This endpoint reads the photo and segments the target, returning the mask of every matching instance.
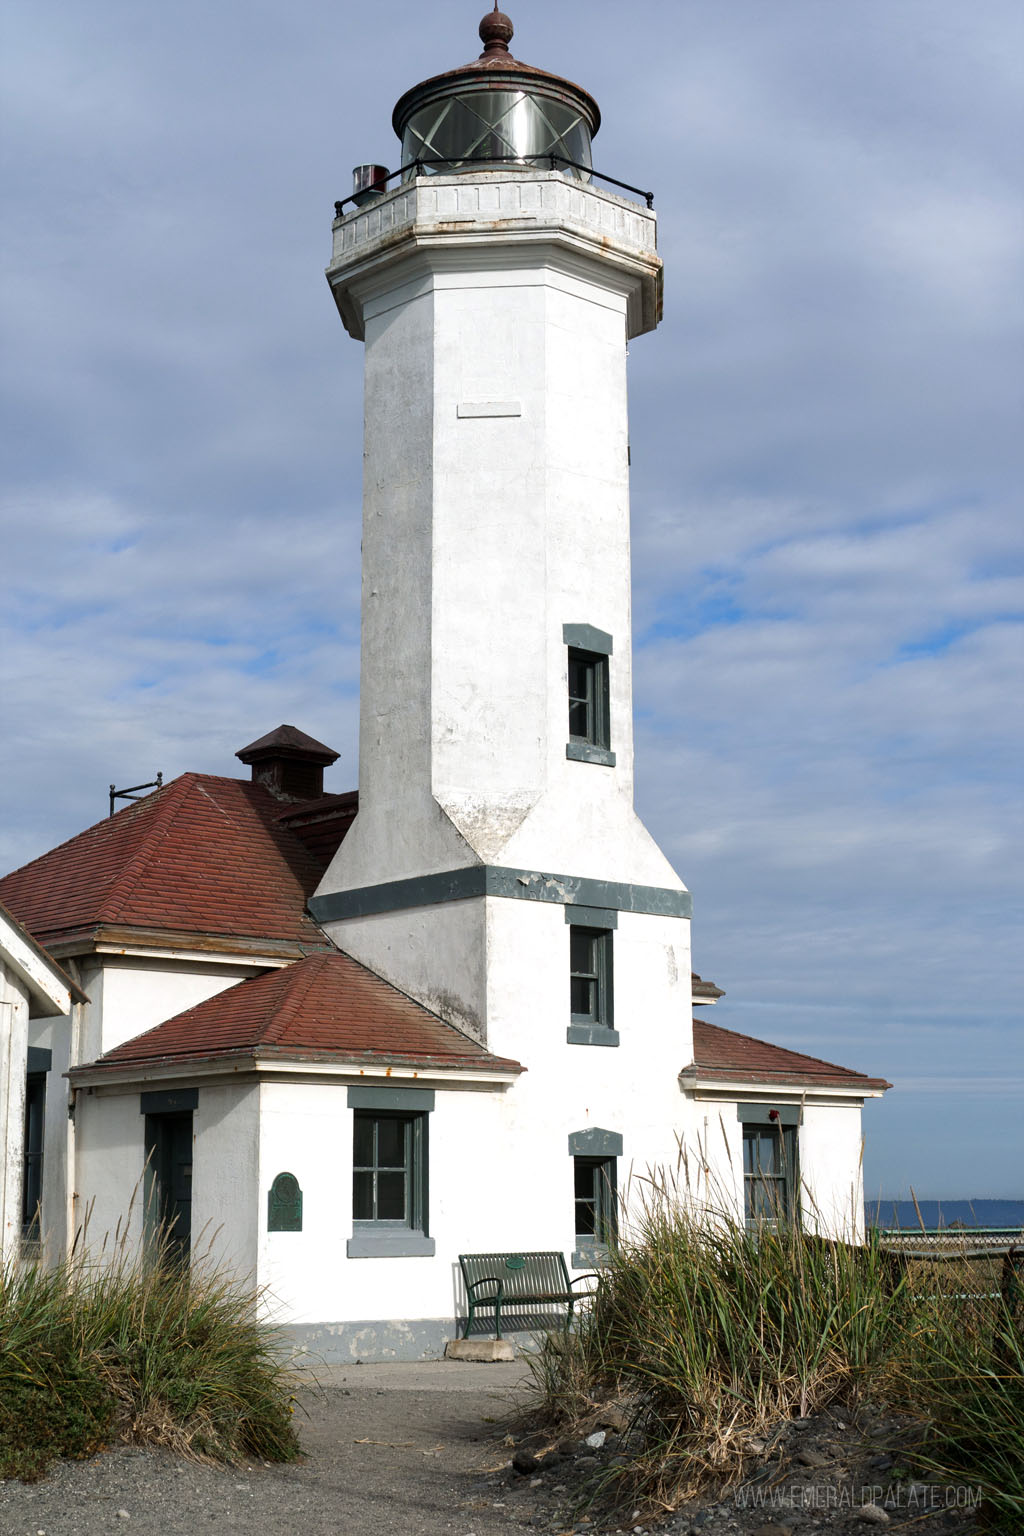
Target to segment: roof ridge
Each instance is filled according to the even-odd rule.
[[[803,1051],[797,1051],[790,1047],[776,1044],[718,1024],[713,1024],[706,1020],[694,1018],[693,1022],[701,1024],[703,1028],[717,1031],[745,1041],[793,1056],[797,1056],[805,1060],[814,1062],[844,1076],[868,1078],[868,1074],[835,1063]]]

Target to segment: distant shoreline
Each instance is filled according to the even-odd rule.
[[[965,1200],[919,1200],[887,1198],[865,1202],[865,1221],[868,1226],[912,1230],[923,1227],[929,1230],[953,1227],[972,1228],[1024,1229],[1024,1199],[1010,1200],[984,1198]]]

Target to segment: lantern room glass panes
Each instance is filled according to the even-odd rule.
[[[498,90],[484,89],[438,98],[413,112],[404,128],[401,156],[405,167],[419,161],[424,173],[448,173],[489,163],[493,166],[524,164],[543,169],[553,168],[588,181],[591,162],[590,128],[580,109],[554,99],[521,90]]]

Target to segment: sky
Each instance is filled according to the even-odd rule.
[[[1022,432],[1024,11],[1016,0],[684,0],[674,4],[515,0],[513,53],[587,87],[603,108],[594,165],[654,192],[667,291],[662,327],[630,345],[637,808],[694,894],[694,968],[726,989],[713,1021],[892,1080],[894,1091],[865,1108],[867,1194],[1024,1197],[1022,981]],[[324,280],[333,210],[359,161],[399,164],[390,109],[409,85],[476,56],[479,0],[355,7],[310,0],[208,0],[144,7],[135,0],[4,0],[3,530],[0,545],[0,871],[14,868],[107,814],[107,788],[195,771],[244,775],[233,752],[285,720],[340,751],[328,788],[356,786],[362,348],[344,334]]]

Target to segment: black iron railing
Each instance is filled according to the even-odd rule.
[[[600,180],[644,200],[648,209],[653,209],[654,194],[598,171],[589,166],[552,154],[531,156],[489,156],[463,160],[441,157],[420,157],[376,180],[371,187],[360,190],[335,203],[335,217],[342,217],[342,210],[352,203],[362,204],[384,189],[390,181],[413,173],[418,175],[428,167],[449,166],[455,174],[472,167],[477,162],[482,170],[494,165],[535,166],[552,170],[573,169]]]

